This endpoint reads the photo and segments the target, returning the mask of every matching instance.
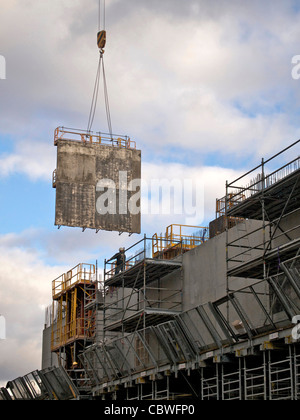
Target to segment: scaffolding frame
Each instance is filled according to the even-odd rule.
[[[164,372],[170,371],[177,375],[181,372],[193,371],[204,361],[213,360],[213,367],[202,369],[200,384],[201,388],[200,395],[203,399],[273,399],[277,397],[274,384],[278,384],[281,394],[284,390],[282,385],[287,379],[283,375],[290,375],[293,386],[289,387],[284,398],[296,399],[299,392],[300,375],[299,370],[299,356],[295,352],[296,346],[291,345],[289,359],[287,360],[282,342],[282,336],[289,343],[292,326],[292,318],[300,307],[297,292],[300,277],[296,278],[300,264],[300,255],[283,262],[286,271],[279,276],[273,276],[233,292],[220,299],[174,315],[171,319],[162,321],[146,327],[139,326],[130,332],[88,348],[80,357],[90,374],[94,392],[107,393],[112,392],[113,386],[134,382]],[[280,339],[280,344],[278,348],[268,340]],[[273,354],[278,350],[279,358],[271,357],[271,349]],[[283,331],[281,337],[277,331]],[[251,309],[249,312],[245,301]],[[283,293],[288,289],[290,294]],[[289,369],[285,366],[290,362]],[[260,346],[260,353],[256,349]],[[265,381],[266,374],[269,379]]]
[[[147,238],[145,234],[144,238],[134,244],[125,250],[126,255],[131,254],[126,260],[126,265],[122,271],[118,272],[114,264],[109,260],[104,262],[104,285],[105,289],[104,300],[104,330],[103,341],[108,337],[107,333],[113,331],[118,331],[123,334],[140,329],[145,329],[147,326],[154,325],[165,320],[171,320],[173,316],[182,311],[182,275],[181,271],[182,263],[181,254],[174,259],[164,259],[162,256],[153,258],[152,252],[153,238]],[[167,275],[177,272],[178,278],[176,287],[170,284],[174,282],[168,282]],[[175,248],[181,249],[182,242],[176,241]],[[174,248],[173,244],[169,249]]]
[[[143,399],[195,397],[201,400],[260,400],[300,399],[300,341],[293,339],[294,317],[300,313],[300,225],[295,217],[300,210],[300,158],[294,159],[267,174],[267,165],[273,165],[276,158],[282,159],[284,153],[294,153],[294,148],[299,146],[300,140],[290,146],[231,183],[226,182],[226,195],[219,208],[226,220],[226,289],[222,297],[213,302],[208,302],[183,312],[181,296],[183,240],[170,240],[169,235],[142,239],[125,251],[135,253],[127,259],[126,266],[120,271],[109,261],[105,260],[103,302],[103,339],[86,347],[79,357],[94,396],[116,399],[120,393],[129,399]],[[231,287],[231,277],[247,279],[246,285],[236,290]],[[254,229],[247,231],[249,219],[257,222]],[[236,223],[234,238],[229,228],[234,219]],[[243,179],[248,179],[248,187],[236,186]],[[69,293],[69,289],[55,293],[56,299],[60,299],[62,294]],[[174,297],[179,296],[178,307],[172,307]],[[289,219],[294,219],[290,227],[285,223]],[[257,235],[260,241],[253,241],[252,237]],[[254,181],[248,178],[255,172]],[[174,279],[181,287],[174,287]],[[159,245],[165,239],[166,247]],[[172,288],[167,282],[171,278]],[[165,248],[172,252],[162,252]]]
[[[96,265],[81,263],[52,281],[52,307],[50,312],[51,318],[51,351],[57,353],[60,366],[64,367],[72,380],[81,393],[90,392],[91,386],[88,376],[80,361],[79,356],[86,348],[96,342],[99,331],[99,310],[103,303],[103,294],[98,277],[97,261]]]
[[[295,223],[292,227],[288,228],[284,226],[285,219],[295,214],[300,208],[300,160],[299,156],[284,164],[281,163],[299,148],[300,140],[266,160],[262,159],[261,164],[241,176],[232,182],[226,181],[226,192],[223,209],[226,219],[226,244],[227,294],[230,293],[230,277],[234,276],[267,279],[271,273],[278,273],[278,261],[295,256],[300,246],[300,237],[293,239],[299,230],[300,224]],[[238,232],[238,237],[234,239],[230,236],[228,221],[232,218],[256,220],[260,222],[260,226],[250,232]],[[260,241],[253,244],[253,235],[260,235]],[[281,164],[279,168],[274,170],[277,160]],[[247,186],[240,185],[248,182]],[[251,258],[252,254],[256,256]]]
[[[77,340],[82,340],[86,341],[88,337],[86,324],[90,319],[86,310],[86,306],[87,296],[90,296],[89,302],[92,298],[90,295],[92,288],[96,293],[97,287],[97,282],[95,279],[96,272],[94,264],[80,264],[60,276],[52,282],[52,317],[51,346],[52,352],[60,348],[75,342]]]
[[[105,259],[104,264],[104,285],[105,289],[104,300],[104,326],[103,341],[107,338],[106,331],[119,331],[123,334],[165,321],[169,320],[182,311],[182,301],[183,279],[181,270],[183,253],[203,244],[208,238],[208,228],[196,226],[174,224],[167,227],[165,236],[154,234],[151,239],[146,236],[125,250],[126,260],[124,266],[116,267],[116,263]],[[180,277],[172,287],[173,280],[168,282],[168,275],[177,273]],[[191,234],[191,229],[198,231]]]

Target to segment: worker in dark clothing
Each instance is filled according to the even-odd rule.
[[[126,256],[125,255],[125,248],[119,248],[119,252],[114,255],[111,259],[106,262],[116,259],[116,263],[115,274],[117,274],[121,271],[124,271],[125,269]]]

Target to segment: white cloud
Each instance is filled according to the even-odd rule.
[[[51,145],[41,142],[40,143],[32,141],[25,141],[21,142],[17,142],[15,152],[0,155],[0,177],[7,177],[16,173],[25,175],[30,179],[34,181],[39,179],[51,181],[52,173],[56,166],[56,158],[53,144]]]
[[[300,96],[295,82],[291,77],[291,57],[298,53],[299,30],[297,23],[298,14],[293,11],[291,2],[268,2],[253,2],[246,7],[235,0],[229,3],[194,2],[137,2],[132,0],[123,4],[119,1],[109,2],[107,8],[107,46],[105,56],[113,128],[138,140],[138,147],[150,153],[160,153],[164,158],[168,158],[168,149],[160,146],[176,147],[189,153],[205,154],[211,152],[239,155],[254,151],[260,159],[262,153],[272,153],[296,139],[300,132],[295,122]],[[38,141],[52,145],[52,131],[58,124],[86,128],[98,58],[95,36],[97,29],[97,4],[88,4],[82,1],[30,1],[25,3],[17,0],[12,3],[5,1],[0,28],[1,39],[5,39],[3,52],[8,62],[8,79],[3,83],[0,102],[1,130],[19,136],[18,150],[2,160],[9,171],[33,162],[26,150],[19,150],[25,133],[32,136],[32,149]],[[103,96],[101,90],[94,128],[106,131]],[[38,166],[41,161],[50,173],[47,153],[40,153]]]
[[[147,231],[153,226],[162,228],[167,226],[172,223],[187,224],[189,209],[194,209],[196,204],[197,188],[199,194],[198,207],[196,213],[199,217],[194,220],[197,225],[207,224],[215,217],[216,203],[216,199],[223,197],[225,193],[226,180],[232,181],[242,173],[231,169],[214,166],[193,167],[177,163],[167,163],[159,162],[157,163],[145,164],[142,171],[142,175],[148,187],[146,193],[151,190],[151,182],[156,179],[159,181],[166,180],[170,181],[169,185],[171,186],[171,181],[179,181],[178,184],[184,191],[185,186],[192,186],[193,192],[187,189],[185,198],[183,190],[183,206],[179,207],[183,209],[183,214],[176,214],[174,211],[174,204],[172,200],[171,205],[172,214],[163,214],[161,207],[159,217],[151,213],[151,209],[153,197],[145,197],[145,191],[142,192],[146,209],[146,214],[142,215],[143,221]],[[160,201],[163,205],[163,197],[160,197]],[[188,206],[185,208],[184,203],[185,199]],[[167,225],[162,226],[162,222],[167,222]],[[157,197],[154,197],[155,204],[158,200]],[[176,201],[176,195],[174,199]]]
[[[108,257],[115,253],[116,245],[116,236],[105,233],[96,235],[91,231],[82,232],[78,229],[66,229],[60,231],[48,232],[44,230],[30,229],[18,234],[14,233],[0,236],[0,313],[6,318],[6,339],[0,341],[0,386],[5,386],[7,381],[41,368],[42,352],[42,333],[45,317],[45,309],[52,301],[52,281],[79,263],[99,257],[99,273],[101,273],[104,257]],[[52,259],[52,264],[46,261]]]
[[[43,305],[48,305],[51,301],[51,281],[66,270],[64,266],[49,266],[40,259],[37,252],[15,246],[8,247],[6,238],[0,237],[0,311],[6,320],[6,340],[0,341],[0,383],[8,381],[37,369],[41,368],[41,343],[44,315]]]
[[[271,6],[256,3],[245,12],[241,7],[221,6],[218,13],[213,13],[213,18],[197,20],[191,18],[184,21],[179,14],[151,14],[151,6],[146,10],[136,9],[129,17],[131,31],[126,28],[126,21],[121,21],[118,27],[127,36],[115,43],[123,57],[118,66],[111,66],[113,83],[112,96],[115,110],[120,111],[118,118],[127,128],[135,116],[134,129],[145,148],[155,149],[164,145],[180,147],[198,153],[218,152],[247,155],[249,149],[260,158],[262,153],[273,153],[299,135],[298,125],[292,123],[291,115],[295,113],[294,102],[290,101],[290,92],[295,89],[290,73],[290,59],[292,51],[297,48],[297,35],[292,40],[289,29],[296,18],[288,7],[280,7],[281,19],[274,11],[263,21],[258,16]],[[205,2],[207,9],[215,9]],[[163,156],[167,157],[168,149]]]

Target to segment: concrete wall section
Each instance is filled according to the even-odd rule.
[[[51,336],[52,326],[48,327],[43,330],[42,351],[42,369],[46,369],[46,368],[55,366],[59,366],[59,363],[58,358],[56,353],[52,353],[51,350]]]
[[[55,225],[96,229],[134,233],[140,233],[140,191],[137,185],[141,177],[141,152],[137,150],[64,140],[57,140],[56,204]]]
[[[207,241],[198,247],[191,250],[183,255],[183,270],[184,274],[183,299],[183,311],[188,310],[199,305],[215,301],[226,295],[226,231]],[[262,243],[262,237],[261,222],[253,220],[244,220],[243,222],[229,229],[228,235],[229,241],[234,241],[248,233],[247,239],[241,239],[234,243],[237,246],[229,248],[229,258],[234,259],[234,255],[244,252],[242,256],[243,261],[245,262],[262,254],[262,251],[250,248]],[[255,280],[246,278],[229,278],[230,283],[229,286],[230,290],[237,290],[250,284]],[[237,264],[230,261],[228,265]]]
[[[211,239],[198,247],[191,250],[183,255],[183,274],[184,278],[183,287],[183,310],[185,311],[210,301],[214,301],[226,294],[226,267],[225,244],[225,232]]]
[[[273,239],[272,244],[272,248],[277,248],[287,243],[300,237],[300,209],[287,216],[284,215],[278,227],[276,223],[272,228]]]

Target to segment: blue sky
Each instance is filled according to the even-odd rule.
[[[215,214],[215,199],[225,195],[225,180],[230,181],[299,138],[300,80],[292,79],[292,57],[300,53],[300,1],[188,0],[107,0],[106,22],[107,38],[105,61],[113,130],[130,136],[142,151],[143,178],[149,183],[153,179],[189,179],[199,182],[204,189],[203,210],[197,224],[206,226]],[[93,262],[98,259],[100,265],[122,245],[128,245],[140,238],[109,232],[94,232],[54,226],[55,206],[55,192],[52,188],[52,173],[56,165],[56,149],[53,144],[54,129],[60,125],[86,129],[98,59],[96,43],[98,0],[2,0],[0,18],[0,54],[6,58],[6,80],[0,80],[0,267],[0,313],[7,318],[7,339],[0,342],[0,384],[40,367],[41,355],[41,332],[43,327],[45,306],[51,303],[51,281],[66,270],[81,262]],[[142,234],[161,233],[170,223],[185,223],[185,215],[174,216],[145,214],[142,219]],[[93,130],[107,131],[103,98],[100,94]]]
[[[0,185],[0,195],[3,206],[1,206],[1,219],[3,223],[1,229],[2,234],[13,232],[19,233],[28,228],[50,228],[54,218],[53,215],[54,207],[55,193],[50,188],[50,182],[42,181],[32,181],[20,174],[15,174],[3,179]]]

